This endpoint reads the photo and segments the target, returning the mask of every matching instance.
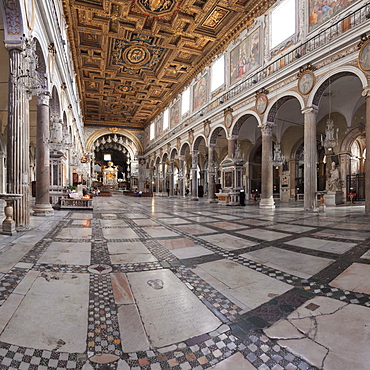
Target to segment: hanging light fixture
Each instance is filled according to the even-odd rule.
[[[331,87],[331,81],[329,78],[329,87],[328,96],[329,108],[328,119],[326,120],[325,139],[321,138],[322,146],[326,149],[324,150],[328,153],[334,154],[334,148],[338,143],[339,128],[335,129],[334,126],[334,122],[332,118],[331,117],[331,100],[332,96]]]
[[[18,74],[16,77],[16,81],[18,88],[26,92],[30,96],[34,95],[38,95],[41,91],[45,89],[46,83],[46,77],[41,77],[38,71],[38,58],[36,52],[36,42],[32,39],[25,39],[24,42],[25,46],[23,51],[21,53],[22,57],[22,65],[19,67]]]
[[[276,169],[282,165],[283,165],[285,161],[285,157],[286,156],[282,155],[281,148],[279,143],[276,143],[274,147],[274,151],[273,158],[271,162],[274,167],[276,167]]]

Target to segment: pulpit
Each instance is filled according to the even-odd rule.
[[[118,171],[117,166],[115,166],[114,167],[113,162],[109,161],[108,164],[108,166],[104,166],[103,169],[103,185],[113,186],[117,186],[118,184]]]

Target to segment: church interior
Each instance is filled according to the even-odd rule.
[[[0,6],[0,200],[0,369],[245,370],[368,369],[370,361],[369,339],[370,303],[370,215],[370,161],[366,160],[370,136],[370,4],[362,0],[2,0]]]

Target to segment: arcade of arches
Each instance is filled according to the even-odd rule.
[[[369,369],[370,285],[367,278],[370,273],[370,161],[366,159],[370,141],[370,4],[362,0],[227,0],[1,0],[0,5],[0,171],[0,313],[0,369],[158,370],[331,369]],[[275,44],[273,40],[285,21],[291,30]]]

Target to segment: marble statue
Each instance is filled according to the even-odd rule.
[[[108,161],[108,166],[104,166],[103,171],[103,185],[116,185],[118,184],[118,180],[117,175],[118,171],[117,166],[114,166],[112,161]]]
[[[331,169],[328,173],[328,175],[326,183],[326,190],[330,192],[334,192],[343,190],[342,189],[342,182],[340,178],[340,174],[339,170],[336,166],[335,162],[331,162]]]

